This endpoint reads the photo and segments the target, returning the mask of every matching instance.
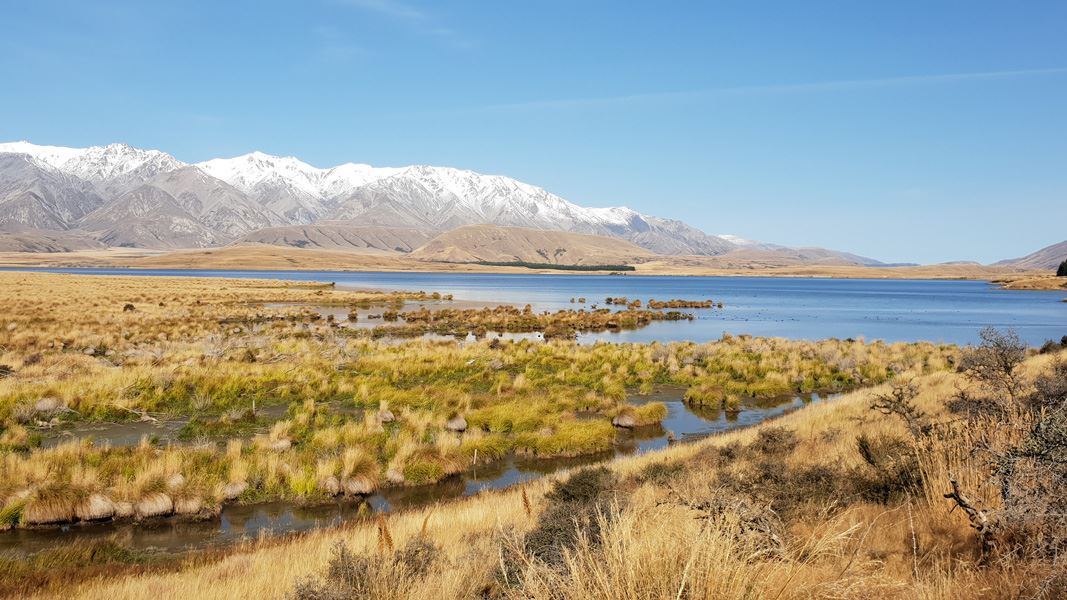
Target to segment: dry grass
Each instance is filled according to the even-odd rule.
[[[73,588],[65,595],[78,598],[218,598],[281,597],[291,594],[304,577],[323,574],[337,543],[345,544],[375,586],[392,592],[378,597],[407,598],[438,597],[607,598],[999,598],[1032,595],[1051,572],[1048,564],[1023,561],[979,566],[974,536],[964,516],[941,497],[951,475],[980,490],[983,484],[974,463],[956,462],[950,442],[932,448],[926,493],[904,493],[884,503],[862,499],[850,491],[813,493],[764,478],[749,501],[722,486],[742,474],[758,473],[767,457],[773,457],[775,473],[807,474],[812,466],[830,465],[844,473],[865,465],[856,450],[856,435],[904,436],[904,423],[871,412],[869,404],[886,387],[854,392],[832,403],[814,405],[759,428],[729,433],[700,442],[609,463],[619,482],[595,505],[599,507],[555,565],[541,562],[524,555],[523,538],[541,527],[560,495],[552,489],[565,474],[531,483],[523,488],[485,494],[446,505],[389,516],[384,523],[396,550],[419,538],[434,548],[429,566],[417,575],[398,580],[393,550],[382,548],[380,523],[312,534],[283,544],[248,548],[214,564],[194,566],[179,572],[94,580]],[[921,394],[914,401],[935,420],[950,420],[943,403],[963,381],[954,374],[932,374],[917,380]],[[775,441],[781,434],[760,435],[773,427],[793,431],[795,447]],[[778,508],[774,514],[752,499],[760,496]],[[1027,367],[1043,369],[1049,359],[1037,358]]]
[[[1067,290],[1067,278],[1063,277],[1058,277],[1050,273],[1035,274],[1031,273],[1017,276],[1003,276],[995,278],[991,281],[1004,289],[1015,290],[1057,290],[1062,291]]]
[[[434,482],[471,466],[475,452],[481,460],[500,458],[511,452],[540,457],[592,455],[612,449],[616,436],[610,420],[624,409],[628,393],[664,384],[690,386],[739,399],[874,385],[893,377],[942,371],[950,366],[958,349],[930,344],[869,344],[861,340],[796,341],[739,336],[708,344],[670,344],[480,343],[464,345],[424,341],[394,344],[369,340],[292,303],[351,305],[425,297],[425,293],[373,294],[337,290],[329,285],[218,279],[104,277],[2,272],[0,302],[9,321],[0,331],[0,363],[12,366],[0,383],[0,493],[4,506],[30,496],[26,511],[43,510],[42,487],[71,485],[134,506],[151,494],[167,493],[178,507],[199,506],[209,513],[226,501],[254,502],[275,499],[319,502],[344,491],[371,490],[382,483],[410,485]],[[80,422],[168,418],[195,417],[182,431],[187,447],[112,448],[80,442],[43,450],[32,447],[40,435]],[[626,411],[635,426],[655,424],[667,415],[661,404]],[[471,430],[462,438],[446,429],[447,420],[463,415]],[[367,458],[358,469],[342,472],[343,457],[357,451]],[[253,410],[289,405],[284,417],[263,418]],[[160,489],[161,483],[179,475],[185,481],[173,490]],[[387,405],[395,418],[386,424],[376,416]],[[223,447],[227,438],[252,438]]]
[[[1033,595],[1052,566],[1029,558],[983,565],[968,519],[942,497],[954,478],[982,505],[995,511],[999,500],[985,464],[970,454],[977,430],[944,425],[945,435],[914,445],[902,420],[870,410],[887,381],[915,380],[917,408],[938,425],[956,422],[944,401],[971,383],[950,371],[959,361],[958,349],[949,346],[732,337],[710,344],[441,343],[418,341],[392,345],[353,336],[295,306],[264,307],[276,302],[354,305],[403,297],[340,291],[328,286],[217,279],[96,277],[0,272],[0,363],[12,367],[0,381],[0,528],[19,524],[20,515],[67,516],[104,497],[123,510],[150,512],[154,506],[217,508],[221,502],[316,498],[389,484],[430,482],[468,467],[474,452],[489,460],[513,451],[541,456],[592,453],[612,447],[612,417],[626,412],[640,425],[664,418],[662,404],[627,407],[627,394],[662,384],[689,386],[710,402],[817,390],[874,386],[785,416],[771,424],[610,463],[610,481],[578,494],[564,473],[525,486],[293,539],[250,543],[208,565],[197,559],[150,572],[116,567],[115,577],[95,569],[87,582],[67,573],[48,594],[90,598],[273,598],[316,589],[299,581],[340,569],[380,597],[649,598],[988,598]],[[286,414],[259,425],[252,440],[223,439],[182,447],[107,448],[80,441],[45,450],[33,447],[33,434],[65,421],[201,414],[220,430],[246,422],[252,399],[260,406],[289,405]],[[1044,354],[1024,365],[1031,375],[1049,368],[1055,357]],[[462,437],[445,429],[446,420],[463,415],[470,427]],[[996,433],[994,420],[975,426]]]
[[[573,272],[424,261],[402,256],[387,256],[251,244],[219,248],[164,252],[145,250],[113,249],[64,253],[0,253],[0,265],[31,267],[109,267],[195,269],[327,270],[525,273],[577,274]],[[1044,272],[1021,272],[1011,268],[970,264],[950,264],[880,268],[830,264],[799,264],[788,259],[740,253],[713,257],[699,256],[671,256],[635,263],[636,275],[697,275],[898,279],[933,279],[1012,280],[1011,289],[1062,289],[1062,284]]]

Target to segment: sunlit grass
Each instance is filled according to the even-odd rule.
[[[662,403],[627,404],[628,397],[666,385],[686,387],[690,403],[738,411],[742,398],[855,388],[949,369],[958,349],[949,346],[834,340],[811,342],[741,336],[708,343],[578,345],[572,341],[378,342],[340,327],[297,304],[363,306],[376,302],[400,309],[405,298],[432,298],[432,294],[380,294],[342,291],[328,286],[245,280],[73,276],[0,272],[0,307],[8,322],[0,328],[0,363],[13,367],[0,381],[0,506],[11,523],[28,507],[44,508],[54,499],[42,490],[67,488],[81,496],[54,505],[59,514],[91,494],[104,495],[121,514],[143,502],[173,502],[175,509],[197,507],[209,514],[223,503],[287,499],[307,503],[392,486],[426,484],[512,453],[544,458],[604,453],[613,449],[616,432],[611,420],[623,413],[638,427],[662,422],[668,412]],[[179,437],[195,445],[157,445],[150,440],[130,449],[80,442],[39,449],[40,436],[74,423],[162,419],[191,418]],[[447,431],[446,422],[456,416],[469,426],[463,434]]]

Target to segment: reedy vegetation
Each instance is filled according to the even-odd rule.
[[[1012,417],[984,420],[983,407],[1011,403],[983,381],[944,371],[849,394],[831,403],[813,405],[768,424],[609,463],[607,468],[560,474],[511,489],[390,516],[374,522],[246,548],[211,564],[192,565],[180,571],[95,579],[62,591],[72,598],[198,597],[395,598],[678,598],[1059,598],[1065,593],[1061,559],[1023,537],[1007,537],[988,550],[956,503],[943,497],[956,484],[991,517],[1004,511],[996,465],[974,452],[976,439],[1000,439],[993,447],[1010,448],[1036,430]],[[1027,383],[1019,391],[1023,403],[1063,411],[1066,369],[1057,355],[1030,357],[1017,371]],[[908,419],[884,415],[885,408],[903,406],[922,425],[916,430]],[[1062,523],[1044,521],[1045,533],[1062,533]],[[1046,489],[1035,496],[1057,501]]]
[[[383,295],[339,291],[327,285],[288,285],[277,282],[172,278],[113,278],[6,273],[0,303],[9,320],[0,333],[1,361],[12,369],[0,382],[0,499],[4,525],[77,519],[81,507],[108,501],[98,513],[149,515],[168,499],[177,513],[208,513],[227,501],[251,502],[270,499],[321,500],[340,493],[365,494],[382,485],[415,485],[433,482],[470,467],[474,460],[495,460],[511,452],[543,457],[591,454],[611,450],[616,435],[610,419],[624,412],[639,426],[659,422],[666,414],[663,404],[626,405],[628,393],[649,393],[660,383],[687,386],[710,402],[820,390],[839,390],[943,370],[955,361],[956,348],[926,344],[868,344],[859,339],[814,342],[728,337],[713,344],[602,344],[584,347],[570,342],[472,343],[413,341],[396,345],[362,338],[296,306],[264,307],[264,303],[308,302],[351,306],[427,298],[427,294]],[[162,447],[147,441],[134,448],[111,448],[80,440],[46,450],[34,446],[39,432],[77,420],[162,418],[170,416],[195,416],[185,430],[189,445]],[[285,416],[268,420],[252,408],[289,406]],[[447,421],[460,415],[469,426],[464,434],[448,430]]]

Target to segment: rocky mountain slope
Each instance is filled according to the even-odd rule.
[[[266,244],[270,245],[379,254],[409,253],[418,248],[434,237],[434,232],[421,229],[377,227],[362,227],[325,222],[321,224],[274,227],[257,230],[238,239],[236,244]]]
[[[475,223],[594,234],[622,238],[661,254],[720,254],[735,248],[733,243],[677,221],[648,216],[624,207],[588,208],[573,204],[543,189],[506,177],[450,168],[420,165],[400,168],[378,168],[352,162],[321,170],[292,157],[278,157],[256,152],[229,159],[214,159],[190,166],[165,153],[118,144],[80,149],[12,142],[0,146],[0,227],[87,231],[105,243],[155,247],[202,246],[230,242],[266,227],[318,224],[328,221],[351,225],[444,231]]]
[[[997,264],[1023,269],[1046,270],[1055,270],[1065,260],[1067,260],[1067,241],[1063,241],[1043,248],[1023,257],[1001,261]]]
[[[414,251],[436,235],[473,224],[603,236],[623,240],[649,252],[664,255],[719,256],[741,249],[790,254],[791,258],[819,262],[832,258],[860,264],[878,263],[861,257],[816,249],[798,250],[731,237],[711,235],[680,221],[641,214],[626,207],[592,208],[577,205],[541,188],[511,178],[452,168],[420,165],[397,168],[382,168],[350,163],[320,169],[293,157],[278,157],[259,152],[189,165],[166,153],[119,144],[81,148],[36,145],[26,142],[0,143],[0,236],[9,236],[4,247],[32,251],[91,243],[125,247],[165,249],[212,247],[238,242],[362,252],[405,253]],[[436,246],[427,255],[481,256],[506,255],[505,248],[494,250],[480,237],[472,248],[462,244],[447,252]],[[511,253],[535,260],[536,250],[550,246],[548,234],[535,241],[528,233]],[[631,246],[598,243],[594,246],[616,257],[633,255]],[[24,234],[14,238],[12,232],[27,230],[53,232],[51,241]],[[70,232],[68,236],[60,240],[54,232]]]

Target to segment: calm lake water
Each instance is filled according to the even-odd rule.
[[[724,333],[811,339],[860,337],[896,341],[923,340],[964,344],[976,341],[978,330],[985,326],[1015,329],[1026,342],[1035,345],[1067,335],[1067,293],[1059,291],[1007,291],[980,281],[886,280],[864,279],[573,275],[420,273],[384,273],[301,271],[142,270],[138,269],[33,269],[41,271],[92,274],[258,278],[332,282],[348,288],[440,292],[461,300],[529,304],[537,311],[602,305],[607,296],[626,296],[632,299],[711,299],[724,303],[726,309],[696,310],[694,322],[658,322],[638,330],[583,335],[581,341],[604,340],[626,342],[687,340],[702,342],[718,339]],[[585,296],[587,305],[571,304],[570,299]]]

